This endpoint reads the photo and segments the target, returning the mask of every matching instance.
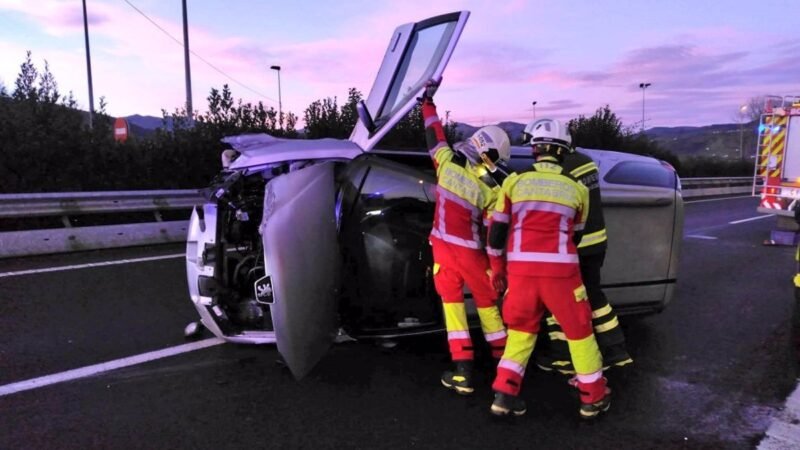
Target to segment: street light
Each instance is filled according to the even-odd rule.
[[[642,89],[642,117],[641,132],[644,133],[645,121],[645,91],[647,87],[651,86],[651,83],[640,83],[638,87]]]
[[[93,126],[94,109],[93,96],[92,75],[90,53],[87,12],[86,7],[86,0],[83,0],[82,4],[83,8],[83,15],[85,35],[86,63],[87,67],[89,102],[89,118],[88,125],[91,130]]]
[[[537,101],[533,101],[532,103],[533,119],[535,122],[536,118],[535,107],[537,103]]]
[[[277,71],[278,82],[279,102],[279,124],[281,129],[283,129],[282,105],[281,96],[281,92],[280,73],[281,67],[278,65],[272,65],[269,69]]]

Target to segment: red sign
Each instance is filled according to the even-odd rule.
[[[129,129],[126,119],[122,118],[117,118],[114,123],[114,137],[115,141],[120,142],[124,142],[128,139]]]

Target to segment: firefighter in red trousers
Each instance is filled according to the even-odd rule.
[[[605,258],[607,246],[607,237],[601,201],[598,167],[589,156],[570,147],[561,164],[563,169],[589,189],[589,215],[577,248],[581,275],[592,310],[592,320],[594,331],[603,359],[604,369],[613,366],[623,366],[634,362],[626,350],[624,335],[616,315],[607,300],[601,288],[601,269]],[[568,345],[560,325],[551,314],[547,314],[543,325],[547,338],[542,340],[536,350],[535,356],[537,365],[544,370],[555,370],[565,374],[574,374],[574,368],[570,359]],[[526,127],[525,132],[529,137],[536,120]]]
[[[499,296],[490,282],[489,263],[485,248],[486,213],[493,208],[501,180],[495,179],[503,173],[496,165],[510,158],[510,142],[506,133],[497,126],[484,127],[475,132],[469,140],[458,145],[456,152],[448,144],[432,98],[437,86],[430,82],[421,100],[427,145],[437,174],[436,209],[430,239],[433,251],[435,288],[442,299],[449,347],[456,369],[444,373],[441,378],[442,385],[461,394],[473,393],[472,374],[474,353],[465,310],[463,289],[465,284],[471,291],[480,320],[482,330],[494,357],[499,359],[503,352],[506,340],[506,332],[496,303]]]
[[[555,120],[543,119],[536,122],[531,133],[536,162],[529,170],[508,176],[503,183],[491,221],[488,240],[493,285],[499,290],[507,287],[503,308],[503,316],[508,327],[508,340],[492,387],[496,394],[490,410],[495,415],[523,415],[526,411],[525,402],[518,397],[526,367],[534,347],[543,314],[549,310],[563,328],[575,369],[581,404],[579,411],[582,418],[593,418],[610,407],[610,395],[602,370],[602,358],[592,330],[591,309],[581,277],[576,243],[580,241],[580,233],[588,217],[589,195],[588,189],[564,171],[560,164],[563,154],[570,149],[571,137],[563,124]]]

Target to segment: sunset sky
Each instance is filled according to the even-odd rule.
[[[345,98],[350,86],[368,93],[394,27],[450,11],[467,10],[473,12],[449,65],[436,100],[442,110],[451,110],[451,120],[478,125],[507,121],[526,122],[532,118],[531,101],[536,101],[536,117],[570,118],[590,114],[607,103],[628,126],[640,122],[642,114],[642,82],[653,83],[646,91],[646,127],[733,123],[740,106],[756,95],[800,95],[800,13],[796,0],[737,1],[614,1],[608,0],[538,1],[302,1],[188,0],[190,49],[197,54],[191,61],[194,108],[204,112],[209,88],[229,84],[236,98],[277,107],[277,73],[268,67],[280,64],[283,109],[301,116],[309,103],[325,96]],[[162,108],[172,111],[185,102],[183,48],[136,10],[134,6],[178,40],[182,41],[181,0],[87,0],[95,101],[105,96],[111,116],[138,114],[160,116]],[[0,0],[0,82],[11,91],[27,49],[40,69],[47,60],[63,94],[72,91],[83,109],[89,109],[81,0]]]

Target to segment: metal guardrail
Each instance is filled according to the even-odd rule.
[[[42,217],[60,217],[64,228],[58,228],[0,232],[0,258],[107,248],[177,242],[185,240],[188,227],[187,220],[162,221],[161,212],[173,210],[188,210],[204,201],[197,190],[149,190],[145,191],[115,191],[27,194],[0,194],[0,219],[20,219]],[[753,177],[730,177],[726,178],[681,178],[683,198],[687,198],[748,193],[752,192]],[[153,214],[153,222],[143,223],[73,227],[69,218],[84,215],[126,213],[149,212]]]

